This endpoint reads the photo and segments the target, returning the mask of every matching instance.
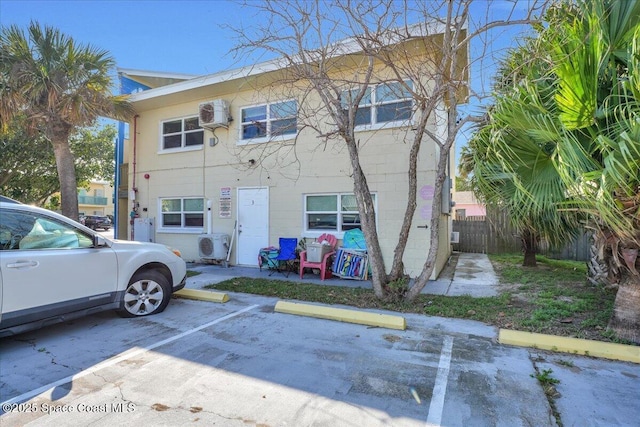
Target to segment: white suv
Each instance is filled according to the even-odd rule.
[[[107,239],[88,228],[63,216],[41,208],[0,200],[0,337],[18,333],[113,308],[126,317],[144,316],[158,313],[164,310],[174,292],[184,287],[186,280],[186,263],[177,252],[159,244]]]

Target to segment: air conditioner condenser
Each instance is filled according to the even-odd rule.
[[[214,233],[210,234],[203,234],[198,237],[198,242],[199,256],[205,260],[215,260],[226,261],[227,255],[229,248],[229,243],[230,239],[229,235],[222,233]]]

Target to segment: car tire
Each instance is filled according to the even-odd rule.
[[[122,297],[121,306],[117,313],[124,317],[139,317],[151,315],[162,312],[168,304],[171,296],[171,288],[169,282],[166,277],[156,270],[147,270],[136,273],[131,279]]]

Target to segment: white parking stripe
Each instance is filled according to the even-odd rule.
[[[440,426],[442,420],[442,416],[450,366],[453,342],[453,337],[445,335],[442,349],[430,405],[427,421],[427,426]]]
[[[256,304],[235,312],[229,314],[210,322],[186,331],[150,345],[139,349],[128,352],[114,358],[109,359],[71,376],[66,377],[59,380],[30,391],[0,403],[1,405],[24,402],[55,387],[65,384],[121,362],[182,338],[206,328],[222,322],[254,309],[260,306]]]

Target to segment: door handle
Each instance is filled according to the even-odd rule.
[[[7,268],[16,268],[20,269],[21,268],[36,267],[38,264],[38,262],[32,261],[18,261],[14,263],[7,264]]]

